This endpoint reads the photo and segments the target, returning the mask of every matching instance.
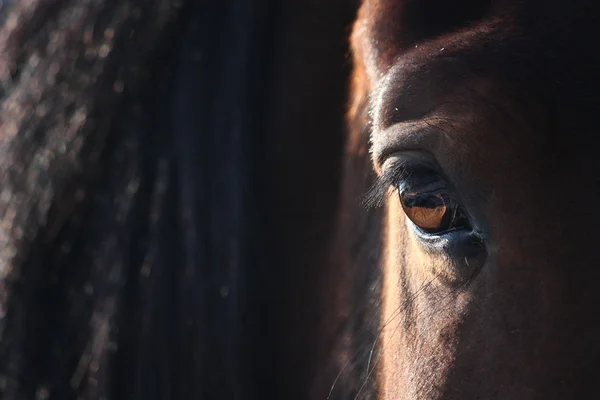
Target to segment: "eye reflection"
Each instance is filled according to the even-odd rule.
[[[400,193],[400,198],[402,206],[408,218],[419,228],[427,232],[439,232],[449,229],[451,220],[450,215],[450,207],[448,195],[444,192],[432,192],[426,193],[410,192]]]

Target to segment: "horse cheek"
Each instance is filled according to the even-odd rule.
[[[408,332],[404,332],[405,322],[408,317],[407,309],[402,305],[407,304],[409,294],[401,291],[402,281],[409,272],[407,266],[408,246],[410,246],[405,215],[397,196],[392,196],[387,203],[386,211],[387,215],[384,235],[386,244],[385,248],[382,277],[383,281],[383,303],[381,319],[382,333],[382,348],[393,349],[392,351],[383,351],[382,359],[383,390],[387,397],[402,398],[401,395],[412,392],[409,387],[404,387],[409,378],[410,369],[406,351],[401,351],[410,347]]]
[[[386,244],[383,275],[383,310],[381,322],[382,330],[382,362],[381,369],[384,399],[437,398],[441,395],[446,378],[454,359],[462,322],[461,313],[469,302],[444,282],[448,282],[452,271],[452,261],[443,253],[433,253],[424,248],[415,235],[397,197],[392,196],[387,204],[386,211],[385,240]]]

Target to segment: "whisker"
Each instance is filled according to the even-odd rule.
[[[465,281],[467,282],[462,283],[442,297],[440,304],[444,306],[443,302],[451,296],[456,293],[462,288],[468,284],[469,280]],[[422,339],[423,335],[419,333],[418,337],[419,341],[419,348],[417,352],[416,364],[421,360],[422,350],[424,342]],[[424,317],[427,318],[427,323],[430,321],[434,314],[438,312],[440,308],[436,309],[430,310],[429,314]]]
[[[441,307],[445,306],[444,300],[448,299],[451,295],[457,292],[460,288],[468,283],[468,281],[458,286],[444,296],[439,304],[439,307],[429,310],[430,312],[427,318],[431,318]],[[382,358],[382,356],[379,356],[376,361],[372,369],[368,372],[364,382],[359,389],[354,399],[357,400],[359,395],[365,387],[370,377],[375,370],[377,366]],[[391,335],[394,336],[403,320],[399,320],[393,330]],[[419,313],[414,317],[416,318],[422,315],[425,311]],[[386,349],[389,343],[383,347],[382,353]],[[432,283],[433,279],[426,283],[428,285]],[[416,296],[413,296],[412,300],[416,300]],[[418,291],[421,292],[423,288]],[[422,340],[421,345],[420,350],[422,347]],[[421,355],[416,358],[419,359]]]
[[[346,364],[340,371],[337,375],[331,387],[328,395],[326,399],[329,400],[330,400],[332,394],[337,383],[342,375],[348,367],[349,366],[351,365],[351,361],[348,361]]]
[[[434,280],[433,279],[422,285],[420,289],[414,293],[411,297],[407,299],[401,304],[397,308],[383,325],[377,331],[376,338],[371,348],[367,370],[368,371],[372,356],[377,343],[384,329],[400,315],[401,315],[403,310],[407,308],[415,301],[418,296],[424,292],[426,288],[430,286]],[[357,365],[353,363],[360,355],[361,351],[368,345],[364,344],[354,351],[354,356],[348,361],[337,375],[332,385],[326,400],[330,400],[337,383],[345,371],[352,365],[351,372]]]
[[[386,323],[379,329],[375,340],[371,348],[366,370],[369,371],[370,366],[373,354],[380,337],[386,327],[398,316],[399,316],[403,307],[400,305],[392,314]],[[433,281],[433,279],[424,284],[413,296],[412,301],[414,301],[418,295],[424,291],[428,286],[430,286]]]

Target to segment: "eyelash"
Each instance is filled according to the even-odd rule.
[[[363,196],[360,203],[367,209],[375,209],[383,206],[388,198],[393,194],[399,190],[397,183],[407,179],[411,176],[411,174],[405,165],[400,164],[384,170],[381,175],[377,176],[371,186]]]
[[[410,177],[414,175],[414,164],[407,162],[401,163],[397,163],[387,168],[383,169],[382,173],[376,177],[370,187],[361,198],[360,202],[363,207],[368,210],[382,207],[390,196],[400,192],[399,183],[409,181]],[[456,202],[458,200],[452,191],[448,191],[449,200]],[[428,173],[435,175],[437,174],[427,169]]]

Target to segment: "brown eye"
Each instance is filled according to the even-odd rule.
[[[405,192],[400,195],[402,206],[408,218],[418,227],[426,232],[439,232],[447,230],[452,227],[452,209],[448,195],[444,192],[423,193]]]

